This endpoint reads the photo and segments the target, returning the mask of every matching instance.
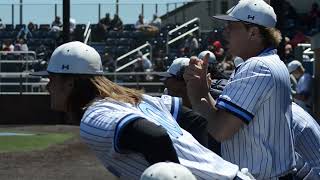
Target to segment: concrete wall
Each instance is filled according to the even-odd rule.
[[[49,95],[0,95],[0,124],[59,124],[65,122],[64,114],[59,112],[55,112],[50,109],[50,99]]]
[[[213,6],[214,8],[214,3],[210,2],[195,2],[197,3],[192,3],[175,11],[171,13],[167,16],[162,18],[163,24],[172,24],[181,23],[181,24],[190,20],[196,17],[200,18],[201,19],[200,24],[201,29],[204,30],[211,29],[213,23],[210,17],[214,11]]]
[[[311,8],[312,3],[317,2],[320,6],[320,2],[317,0],[303,0],[305,1],[301,0],[286,0],[296,9],[297,13],[304,13],[304,14],[309,12]]]
[[[209,31],[216,27],[220,27],[223,25],[216,21],[212,21],[211,16],[215,15],[224,14],[227,9],[229,9],[236,4],[239,0],[212,0],[207,2],[203,2],[195,0],[195,2],[188,3],[188,4],[181,7],[171,12],[166,16],[162,17],[163,24],[169,24],[183,23],[196,17],[200,18],[201,22],[200,23],[201,30],[205,31]],[[307,13],[310,11],[312,3],[317,2],[316,0],[308,0],[304,1],[298,0],[287,0],[297,11],[299,13]],[[225,8],[222,6],[226,6]],[[320,2],[319,3],[320,6]]]

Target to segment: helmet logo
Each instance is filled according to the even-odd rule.
[[[62,65],[61,69],[64,70],[69,70],[69,65],[62,64]]]
[[[251,19],[254,20],[255,16],[248,15],[247,19]]]

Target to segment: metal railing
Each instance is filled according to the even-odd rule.
[[[2,72],[2,64],[25,64],[25,71],[27,71],[29,70],[29,66],[31,63],[35,63],[40,61],[36,59],[36,53],[33,51],[0,51],[0,72]],[[16,55],[20,57],[13,57],[18,59],[11,59],[11,57],[8,61],[8,56],[10,56],[11,55]],[[30,60],[28,59],[28,55],[32,55],[33,56],[32,60]]]
[[[0,73],[0,94],[14,94],[19,95],[17,94],[24,95],[32,94],[43,95],[47,95],[48,93],[45,88],[48,82],[47,81],[27,82],[28,78],[31,78],[30,73],[26,72],[18,72],[16,73]],[[158,80],[159,81],[152,81],[142,80],[139,76],[155,76],[160,74],[164,72],[118,72],[116,73],[105,73],[105,75],[109,80],[114,81],[116,80],[111,78],[116,74],[120,77],[124,77],[133,76],[136,81],[127,81],[123,80],[122,82],[116,82],[119,85],[131,88],[140,89],[145,89],[146,94],[158,96],[163,94],[164,85],[162,81]],[[3,82],[3,78],[9,79],[11,78],[15,79],[19,78],[19,80],[14,82]],[[17,87],[16,91],[6,91],[2,90],[6,87]],[[152,90],[149,89],[152,88]]]
[[[11,93],[13,93],[20,94],[28,92],[34,92],[34,89],[38,89],[38,92],[42,91],[41,90],[41,86],[44,87],[48,83],[46,82],[28,82],[29,78],[30,79],[35,77],[30,76],[30,73],[28,72],[1,72],[0,75],[0,93],[3,93],[4,89],[2,88],[15,86],[18,89],[14,89],[17,90]],[[19,79],[18,81],[4,82],[3,81],[4,78],[8,79],[6,81],[9,79]],[[4,93],[8,93],[10,92],[6,92]]]
[[[86,26],[86,28],[83,35],[85,45],[86,43],[87,45],[90,36],[91,34],[90,21],[89,21]]]
[[[143,54],[143,56],[149,56],[151,61],[152,61],[152,45],[147,41],[146,43],[140,46],[117,58],[116,61],[115,65],[116,69],[115,72],[118,72],[133,64],[138,60],[136,59],[135,59],[123,65],[118,68],[118,63],[127,57],[145,48],[150,48],[148,53]],[[117,73],[115,73],[114,76],[115,81],[117,81]]]
[[[314,51],[311,50],[311,44],[305,43],[300,43],[296,45],[298,46],[296,47],[301,47],[305,50],[303,50],[303,54],[308,55],[314,55]]]
[[[195,27],[188,31],[171,40],[169,40],[171,35],[175,32],[195,22],[199,22],[197,23],[200,24],[200,20],[199,18],[195,18],[191,20],[173,29],[168,32],[167,36],[166,51],[168,55],[169,51],[169,45],[173,43],[182,38],[183,38],[189,34],[195,31],[198,31],[200,34],[200,28],[199,26]]]

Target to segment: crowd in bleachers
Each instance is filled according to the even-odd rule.
[[[102,56],[106,70],[111,72],[115,70],[115,61],[118,57],[143,44],[147,41],[152,45],[153,49],[152,55],[151,68],[142,68],[137,65],[130,66],[126,71],[134,71],[147,69],[153,71],[165,71],[170,64],[175,58],[182,57],[189,57],[197,54],[201,51],[206,49],[212,51],[216,56],[219,63],[219,67],[226,70],[232,70],[234,67],[232,62],[233,58],[226,51],[221,29],[216,29],[210,32],[202,33],[194,32],[172,44],[169,47],[169,53],[166,52],[166,45],[168,32],[180,24],[172,24],[162,25],[160,16],[154,15],[152,21],[147,23],[142,14],[139,15],[135,24],[123,24],[121,18],[116,14],[111,18],[109,13],[105,13],[105,17],[99,20],[97,24],[90,24],[92,29],[90,43]],[[56,17],[54,21],[50,24],[42,24],[38,25],[32,22],[20,25],[6,24],[0,20],[0,36],[1,50],[6,51],[35,51],[39,59],[48,60],[54,48],[58,45],[62,43],[61,33],[63,24],[60,17]],[[286,21],[279,27],[284,37],[283,44],[278,52],[282,59],[287,63],[293,60],[294,49],[298,43],[310,43],[309,36],[318,31],[320,24],[320,11],[317,3],[314,3],[308,14],[301,15],[297,13],[290,3],[286,2],[284,6],[284,13]],[[76,19],[70,18],[70,30],[73,40],[83,41],[86,24],[76,24]],[[176,37],[186,32],[192,27],[198,26],[196,22],[175,32],[169,37]],[[137,59],[140,53],[129,56],[129,60]],[[141,53],[145,54],[147,52],[143,49]]]

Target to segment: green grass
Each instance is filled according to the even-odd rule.
[[[72,138],[74,135],[70,133],[50,133],[46,134],[42,133],[38,134],[33,132],[21,132],[23,133],[27,133],[34,134],[36,135],[26,136],[0,136],[0,153],[5,152],[17,152],[26,151],[41,150],[45,149],[54,144],[62,143],[68,139]]]

